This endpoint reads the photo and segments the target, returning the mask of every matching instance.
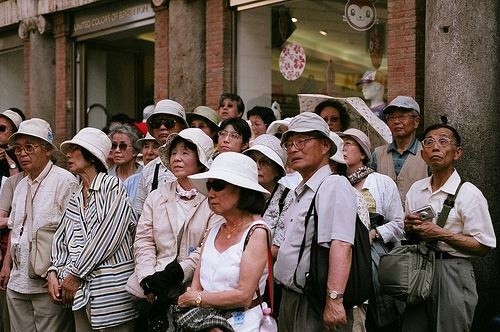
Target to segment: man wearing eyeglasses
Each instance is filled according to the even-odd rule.
[[[305,112],[298,115],[291,120],[287,131],[283,134],[281,142],[286,151],[290,167],[299,172],[303,179],[294,191],[295,199],[291,204],[284,218],[287,225],[284,239],[279,250],[274,268],[275,278],[283,287],[279,318],[279,330],[293,332],[330,330],[343,331],[351,331],[353,323],[353,309],[345,310],[343,304],[343,295],[350,271],[352,247],[354,236],[357,206],[355,194],[347,178],[339,175],[331,175],[328,158],[337,152],[335,142],[331,139],[328,125],[317,113]],[[311,217],[305,230],[306,214],[315,196],[315,212],[318,222],[318,244],[329,249],[330,268],[328,274],[326,304],[322,313],[316,312],[303,291],[306,275],[309,270],[311,242],[314,222]],[[306,232],[308,241],[304,243],[302,255],[300,248]]]
[[[486,199],[478,188],[469,182],[464,182],[454,167],[455,163],[462,157],[461,139],[456,129],[445,124],[436,124],[427,128],[424,133],[423,148],[421,152],[422,157],[432,170],[432,176],[415,182],[408,191],[406,198],[405,232],[425,241],[437,241],[432,287],[430,297],[423,303],[407,306],[403,321],[403,331],[470,331],[478,298],[473,268],[469,258],[477,256],[483,256],[496,246],[496,239]],[[449,194],[456,195],[454,204],[443,227],[436,224],[437,217],[421,221],[419,214],[409,212],[430,205],[439,215],[443,210],[443,206]]]
[[[15,331],[71,331],[73,324],[73,316],[70,310],[52,302],[45,286],[47,282],[44,275],[37,278],[28,275],[29,257],[32,240],[40,227],[51,226],[57,227],[65,210],[67,204],[73,193],[78,190],[78,182],[74,176],[66,170],[54,165],[50,159],[53,152],[56,148],[53,143],[53,135],[49,124],[44,120],[36,118],[21,122],[18,131],[9,137],[9,142],[27,176],[20,181],[15,190],[9,219],[10,237],[10,243],[9,252],[0,274],[0,288],[7,289],[7,300],[10,316],[11,327]],[[8,272],[12,268],[9,279]]]
[[[178,133],[189,126],[186,120],[186,115],[183,106],[172,100],[166,99],[158,102],[155,106],[153,112],[147,120],[148,131],[156,140],[161,146],[164,145],[169,135],[173,133]],[[159,183],[167,182],[171,180],[175,180],[174,174],[163,165],[159,157],[158,157],[142,168],[142,177],[139,182],[133,205],[135,211],[139,216],[142,212],[144,202],[149,192],[157,188]]]
[[[402,203],[404,202],[407,191],[414,182],[428,176],[428,169],[420,154],[422,147],[415,134],[420,122],[420,108],[417,102],[413,98],[406,96],[398,96],[387,105],[382,112],[386,115],[386,121],[391,131],[393,138],[393,142],[376,148],[372,155],[370,166],[378,172],[389,176],[395,181],[399,191]]]

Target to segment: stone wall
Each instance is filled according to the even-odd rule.
[[[425,79],[425,124],[429,125],[438,122],[446,121],[457,129],[463,138],[464,155],[457,168],[463,177],[478,186],[488,201],[498,239],[500,234],[500,167],[498,153],[500,149],[500,137],[498,133],[500,113],[500,69],[499,32],[500,6],[497,0],[472,1],[464,0],[434,0],[427,2],[426,14]],[[500,258],[496,249],[485,257],[474,260],[480,298],[476,313],[474,331],[485,331],[485,324],[494,314],[500,314]]]

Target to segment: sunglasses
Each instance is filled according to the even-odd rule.
[[[212,181],[207,181],[206,184],[207,189],[209,192],[212,188],[215,192],[219,192],[225,189],[227,182],[222,180],[217,179]]]
[[[176,124],[176,120],[171,118],[161,118],[155,117],[157,118],[152,119],[150,124],[152,129],[158,129],[163,125],[168,129],[174,128]]]
[[[3,125],[0,125],[0,133],[2,133],[8,130],[7,126]]]
[[[117,144],[118,143],[112,143],[111,146],[111,150],[113,150],[113,151],[117,149],[117,147],[120,151],[124,151],[130,146],[125,143],[121,143]]]

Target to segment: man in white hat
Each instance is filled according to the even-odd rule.
[[[183,106],[175,101],[169,99],[165,99],[160,101],[156,104],[152,114],[147,118],[148,131],[156,140],[160,145],[164,145],[169,135],[173,133],[178,133],[189,126],[186,120],[186,114]],[[142,169],[142,177],[139,182],[133,204],[134,209],[139,216],[142,213],[143,205],[148,193],[157,188],[158,184],[167,182],[176,178],[165,166],[158,156]]]
[[[279,318],[279,329],[285,331],[324,330],[325,326],[329,329],[339,328],[352,329],[352,310],[345,310],[343,304],[343,296],[350,270],[352,245],[354,240],[357,207],[355,195],[348,180],[344,176],[330,174],[329,159],[336,151],[335,142],[331,140],[328,124],[318,115],[311,112],[303,112],[292,119],[287,130],[283,135],[281,142],[287,153],[290,166],[301,174],[303,180],[295,190],[295,200],[290,206],[285,218],[287,225],[285,238],[278,252],[277,260],[274,267],[275,278],[283,287]],[[305,277],[310,265],[310,242],[306,242],[302,256],[299,261],[301,245],[306,231],[304,227],[306,214],[315,195],[315,207],[318,220],[318,244],[330,248],[330,266],[336,267],[329,270],[327,286],[328,295],[323,313],[317,313],[303,292]],[[307,226],[307,233],[311,234],[313,221]]]
[[[47,281],[43,275],[38,278],[28,276],[30,243],[40,228],[46,226],[58,226],[67,204],[72,195],[78,188],[78,183],[75,177],[69,172],[53,164],[50,159],[52,152],[56,149],[53,143],[53,135],[49,124],[44,120],[35,118],[21,122],[18,131],[9,137],[8,143],[13,149],[23,169],[28,175],[19,182],[14,194],[11,213],[9,218],[10,238],[10,251],[0,275],[0,282],[2,287],[7,286],[7,299],[10,315],[11,326],[14,331],[71,331],[73,324],[72,314],[70,310],[52,302],[45,285]],[[11,267],[10,280],[6,268]]]
[[[413,98],[406,96],[397,96],[383,111],[386,116],[386,120],[393,137],[393,142],[376,148],[372,155],[370,165],[375,171],[389,176],[395,181],[399,191],[402,203],[404,204],[405,196],[411,185],[415,182],[428,176],[428,168],[421,156],[422,144],[416,139],[416,129],[418,128],[420,120],[420,108],[417,102]]]

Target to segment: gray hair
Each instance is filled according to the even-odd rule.
[[[127,135],[130,139],[135,152],[140,152],[141,148],[141,144],[140,144],[136,141],[140,138],[138,132],[135,128],[130,125],[126,124],[114,124],[109,128],[110,130],[108,136],[111,140],[114,135],[118,133]]]

